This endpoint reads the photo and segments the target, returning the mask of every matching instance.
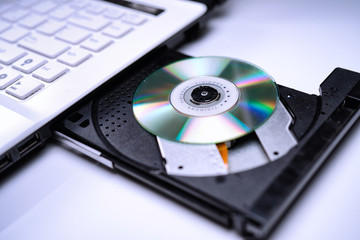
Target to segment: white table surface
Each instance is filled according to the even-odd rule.
[[[228,230],[127,177],[110,171],[95,164],[85,157],[65,149],[55,143],[49,143],[45,149],[30,159],[28,163],[10,176],[0,182],[0,240],[17,239],[133,239],[241,239],[239,235],[232,230]],[[337,66],[360,72],[360,1],[296,1],[274,0],[270,1],[232,0],[222,7],[210,22],[200,38],[179,48],[185,53],[194,56],[222,56],[249,61],[259,66],[269,73],[280,84],[310,93],[318,94],[318,86],[330,73]],[[286,216],[271,237],[273,239],[360,239],[360,220],[360,149],[358,145],[360,138],[360,125],[356,124],[300,198]]]

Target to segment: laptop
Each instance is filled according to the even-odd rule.
[[[0,2],[0,162],[0,173],[44,143],[50,136],[50,123],[60,114],[118,73],[151,51],[162,46],[173,46],[180,43],[197,25],[207,11],[206,4],[192,1],[144,0],[139,1],[117,0],[98,1],[84,0],[15,0]]]

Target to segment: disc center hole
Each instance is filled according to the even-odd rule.
[[[206,91],[204,91],[200,94],[203,96],[207,96],[208,94],[208,92]]]
[[[202,86],[199,86],[194,89],[191,94],[191,98],[190,101],[197,105],[204,104],[208,104],[212,103],[220,98],[221,94],[214,88],[210,86],[204,86],[206,85]]]

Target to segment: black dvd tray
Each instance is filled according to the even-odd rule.
[[[245,237],[254,238],[264,238],[268,235],[307,184],[347,132],[359,117],[360,99],[360,74],[340,68],[335,69],[320,86],[321,95],[311,95],[279,85],[281,101],[294,118],[291,129],[299,143],[281,159],[251,170],[222,176],[208,177],[187,177],[167,175],[155,137],[142,128],[135,119],[132,110],[132,98],[137,87],[145,77],[157,69],[172,62],[189,57],[177,52],[164,48],[150,54],[115,77],[105,86],[66,113],[55,126],[53,130],[101,152],[102,157],[111,160],[114,168],[139,180],[226,227],[233,228]],[[247,141],[245,136],[242,140]]]

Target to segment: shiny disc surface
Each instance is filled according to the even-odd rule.
[[[201,144],[226,142],[244,136],[257,128],[269,118],[274,111],[279,100],[277,85],[270,76],[262,70],[255,66],[246,62],[220,57],[202,57],[182,60],[166,66],[153,73],[141,83],[134,95],[133,106],[134,115],[139,123],[147,130],[159,137],[179,142]]]

